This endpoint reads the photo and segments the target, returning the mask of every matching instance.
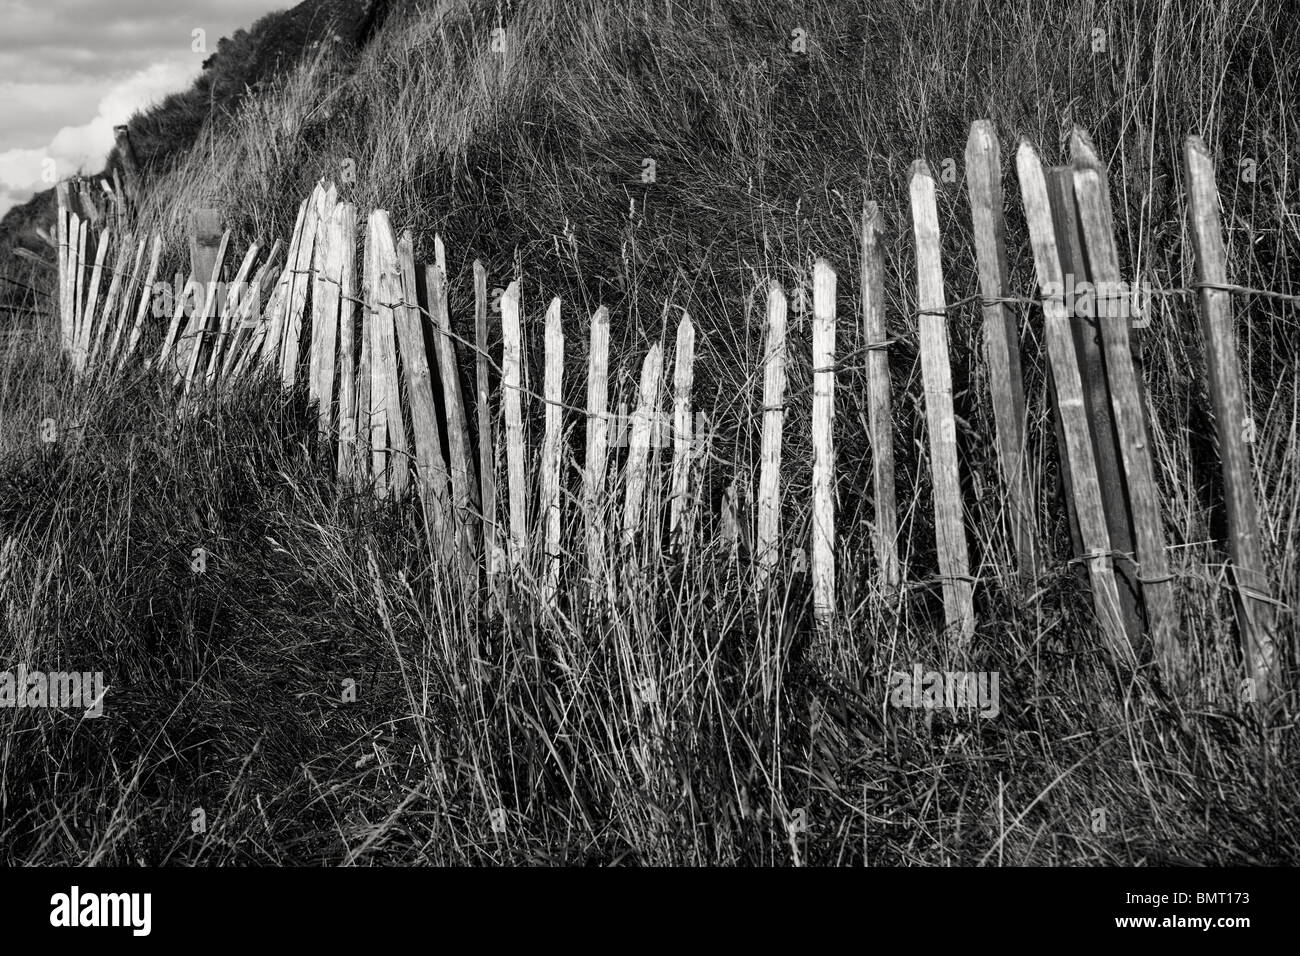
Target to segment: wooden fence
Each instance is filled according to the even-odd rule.
[[[142,330],[155,296],[162,240],[105,227],[95,235],[95,216],[74,213],[66,184],[58,189],[58,297],[62,346],[79,374],[100,374],[140,361],[170,377],[178,391],[223,387],[262,368],[290,387],[303,382],[318,407],[320,434],[337,445],[338,478],[383,496],[419,495],[436,552],[493,591],[514,578],[535,582],[544,601],[559,601],[565,590],[564,555],[583,555],[586,600],[614,597],[615,565],[694,546],[700,525],[700,466],[708,434],[693,434],[692,391],[697,344],[691,316],[681,315],[670,357],[658,342],[643,357],[622,472],[611,470],[610,313],[603,307],[591,317],[585,410],[563,404],[566,332],[576,324],[558,298],[545,309],[544,378],[540,394],[525,385],[520,283],[515,277],[500,300],[502,347],[499,365],[488,352],[487,272],[475,261],[473,341],[453,333],[441,238],[420,292],[410,233],[396,234],[386,211],[370,212],[357,273],[358,210],[322,182],[301,205],[284,257],[255,243],[236,264],[215,210],[195,215],[188,276],[156,352],[141,356]],[[1121,284],[1105,170],[1085,133],[1073,136],[1070,166],[1046,170],[1029,142],[1021,142],[1014,158],[1041,296],[1034,301],[1009,292],[1000,149],[990,122],[972,123],[965,159],[980,289],[953,301],[946,291],[933,175],[923,160],[912,165],[909,188],[917,268],[918,334],[942,606],[953,648],[967,644],[978,626],[962,496],[949,356],[948,315],[959,306],[979,301],[1006,533],[1027,590],[1049,563],[1032,504],[1020,338],[1020,317],[1031,304],[1042,308],[1062,475],[1079,562],[1085,564],[1100,634],[1118,664],[1136,665],[1146,634],[1166,685],[1181,688],[1187,679],[1140,381],[1130,344],[1131,309]],[[1276,611],[1261,556],[1242,388],[1232,329],[1232,285],[1228,284],[1213,168],[1202,142],[1191,136],[1184,152],[1203,335],[1227,501],[1228,552],[1244,655],[1258,701],[1269,701],[1276,683]],[[860,280],[872,475],[874,573],[883,594],[905,583],[899,555],[880,211],[868,201],[862,215]],[[743,530],[739,500],[750,476],[730,476],[718,525],[725,549],[746,538],[757,593],[770,583],[781,552],[783,430],[787,425],[787,298],[779,281],[767,287],[761,450],[752,535]],[[832,626],[837,616],[835,458],[837,273],[820,259],[813,276],[811,574],[815,621]],[[565,432],[585,422],[580,527],[566,528]],[[545,407],[537,487],[528,482],[524,424],[529,402]],[[475,413],[472,431],[457,358],[466,348],[475,353]],[[671,459],[666,503],[659,484],[657,431],[671,421]],[[1071,309],[1066,285],[1087,280],[1098,292],[1092,316]],[[501,376],[500,421],[490,410],[489,365]],[[498,441],[505,456],[505,488],[497,487]],[[659,514],[667,503],[669,539],[661,542]],[[604,516],[615,511],[613,541]]]

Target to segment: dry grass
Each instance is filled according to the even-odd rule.
[[[565,562],[565,601],[550,611],[527,579],[492,605],[431,557],[415,505],[381,505],[336,486],[303,399],[261,382],[234,396],[210,395],[182,420],[167,388],[139,373],[92,386],[75,382],[46,346],[33,346],[0,369],[0,531],[11,544],[0,573],[0,670],[19,661],[105,671],[111,685],[104,719],[0,709],[0,844],[7,862],[858,863],[1280,863],[1297,859],[1294,614],[1284,614],[1286,698],[1269,728],[1234,693],[1240,666],[1223,568],[1219,482],[1192,299],[1164,296],[1143,345],[1156,460],[1185,634],[1201,683],[1183,705],[1140,692],[1146,678],[1117,687],[1103,659],[1085,593],[1064,560],[1069,538],[1054,494],[1039,315],[1027,315],[1024,346],[1033,450],[1045,470],[1038,515],[1057,557],[1031,601],[1015,589],[1001,512],[976,311],[955,313],[950,329],[979,625],[970,657],[952,661],[941,640],[914,320],[914,281],[903,175],[913,157],[959,164],[938,198],[951,300],[977,289],[960,160],[970,119],[990,116],[1008,146],[1025,134],[1052,160],[1075,122],[1090,130],[1108,162],[1124,266],[1167,288],[1192,282],[1177,149],[1188,131],[1204,134],[1219,162],[1231,271],[1237,283],[1295,294],[1297,240],[1294,39],[1267,4],[1055,4],[1046,13],[1006,3],[691,5],[649,4],[637,15],[591,0],[507,10],[507,54],[490,50],[497,4],[440,3],[388,23],[355,63],[315,53],[153,186],[144,218],[169,237],[168,276],[181,260],[186,209],[215,198],[246,241],[287,235],[298,203],[317,178],[357,170],[341,196],[412,227],[422,260],[440,231],[451,255],[453,326],[472,330],[470,262],[481,257],[500,286],[522,260],[532,381],[539,384],[542,304],[561,294],[571,354],[565,401],[583,404],[586,318],[602,302],[613,314],[611,402],[630,398],[641,355],[685,307],[699,331],[696,399],[717,424],[699,543],[687,556],[643,561],[598,614],[581,602],[580,560]],[[746,554],[734,563],[715,543],[722,485],[757,462],[763,289],[770,277],[798,287],[822,254],[840,271],[841,352],[859,347],[856,226],[864,190],[893,215],[889,301],[903,556],[911,587],[891,598],[871,586],[869,475],[860,369],[839,375],[840,614],[824,660],[811,655],[805,576],[786,566],[772,600],[753,595]],[[1300,603],[1300,460],[1295,305],[1248,297],[1238,302],[1239,337],[1257,429],[1255,452],[1269,574],[1284,605]],[[888,706],[886,677],[910,666],[1001,672],[999,718],[957,720]],[[807,539],[810,324],[792,310],[785,526],[792,547]],[[1014,290],[1032,293],[1032,269],[1013,176],[1006,181]],[[36,424],[84,422],[84,438],[41,444]],[[1239,157],[1257,160],[1256,183],[1231,175]],[[194,547],[212,553],[202,575],[189,570]],[[789,52],[793,29],[807,30],[808,53]],[[643,158],[656,159],[657,182],[640,182]],[[1105,30],[1107,52],[1092,54],[1093,29]],[[206,810],[207,832],[191,832],[194,809]]]

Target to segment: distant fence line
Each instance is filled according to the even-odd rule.
[[[386,212],[375,209],[367,219],[358,274],[358,210],[322,182],[302,204],[281,266],[279,241],[264,255],[258,242],[245,251],[231,283],[222,284],[231,238],[213,209],[196,214],[188,276],[156,354],[139,355],[162,251],[161,236],[137,237],[72,212],[68,183],[58,186],[57,257],[61,345],[80,375],[137,362],[169,372],[182,392],[231,383],[259,368],[276,371],[287,388],[304,379],[343,481],[372,486],[378,496],[418,494],[441,554],[495,590],[510,573],[526,573],[552,602],[564,587],[563,555],[582,559],[593,597],[606,593],[617,563],[663,547],[660,521],[667,508],[670,547],[688,546],[700,523],[699,471],[709,436],[709,422],[691,407],[696,338],[689,314],[678,321],[669,382],[663,342],[643,357],[635,406],[609,411],[609,313],[603,307],[591,318],[586,408],[562,403],[565,341],[558,297],[546,309],[542,392],[524,387],[519,281],[512,281],[499,302],[503,348],[499,365],[489,354],[487,275],[476,260],[474,341],[453,333],[448,314],[445,252],[438,238],[421,305],[410,232],[396,235]],[[1133,290],[1120,276],[1106,172],[1086,134],[1075,130],[1069,166],[1045,169],[1029,142],[1020,143],[1015,161],[1041,298],[1009,296],[1000,150],[991,122],[972,123],[965,157],[980,289],[951,303],[945,288],[933,175],[923,160],[912,164],[909,187],[917,266],[918,334],[940,584],[948,639],[960,650],[977,627],[956,440],[947,317],[955,308],[978,300],[1007,529],[1021,580],[1028,587],[1049,563],[1030,497],[1035,477],[1026,449],[1019,313],[1026,303],[1043,307],[1054,422],[1076,561],[1085,565],[1101,636],[1117,663],[1136,667],[1145,633],[1166,686],[1184,689],[1188,679],[1139,377],[1130,342]],[[1224,481],[1230,574],[1248,677],[1261,704],[1277,691],[1277,604],[1263,570],[1245,405],[1233,332],[1231,293],[1252,291],[1228,283],[1213,166],[1202,141],[1193,135],[1183,146],[1198,280],[1195,288],[1161,292],[1197,295]],[[874,518],[871,526],[875,581],[886,592],[903,584],[894,477],[883,255],[878,206],[867,201],[861,223],[861,300]],[[820,258],[812,279],[811,553],[808,559],[816,621],[828,625],[836,616],[834,450],[837,274]],[[780,282],[767,287],[761,447],[750,551],[756,587],[766,587],[782,549],[782,454],[787,415],[787,300]],[[565,492],[564,429],[581,417],[587,426],[581,488]],[[737,474],[727,487],[717,525],[725,548],[738,549],[741,493],[750,476]],[[545,404],[536,487],[527,478],[523,402]],[[474,429],[457,369],[458,347],[475,352]],[[653,460],[659,449],[672,450],[666,498]],[[502,380],[499,418],[490,411],[489,365]],[[565,494],[579,502],[580,527],[565,527]],[[602,516],[622,489],[613,542]],[[610,451],[628,448],[621,474],[610,473]]]

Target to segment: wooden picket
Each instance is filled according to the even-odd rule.
[[[872,534],[879,583],[886,592],[891,592],[901,585],[902,576],[897,544],[898,524],[895,485],[891,383],[887,348],[888,336],[884,305],[885,290],[884,261],[880,231],[880,215],[877,203],[868,200],[864,206],[862,226],[861,281],[864,346],[866,350],[868,432],[873,457],[872,468],[875,514]]]
[[[89,289],[82,322],[78,331],[72,355],[72,365],[78,373],[85,371],[90,349],[91,339],[105,259],[110,244],[111,234],[110,229],[103,229],[97,244],[95,261],[89,281]]]
[[[357,442],[360,425],[357,412],[356,356],[356,252],[357,210],[354,204],[342,201],[338,206],[334,238],[338,252],[339,305],[338,364],[339,441],[337,465],[340,479],[346,483],[352,480],[357,463]]]
[[[559,582],[561,554],[561,460],[564,345],[560,298],[553,298],[545,316],[544,373],[545,424],[540,467],[540,499],[539,506],[544,538],[542,581],[544,599],[548,604],[554,601]]]
[[[670,516],[669,524],[671,537],[684,547],[692,532],[691,520],[694,513],[691,496],[692,452],[693,441],[691,408],[694,374],[695,330],[689,314],[683,313],[678,326],[674,359],[674,382],[672,434],[673,438],[673,456],[669,498]]]
[[[814,265],[812,363],[813,373],[812,441],[813,445],[812,500],[812,556],[813,606],[815,616],[822,625],[830,624],[835,612],[835,566],[834,559],[835,537],[835,468],[833,435],[834,411],[836,313],[836,275],[827,262],[819,259]]]
[[[1178,639],[1179,620],[1176,611],[1144,406],[1130,344],[1129,300],[1103,295],[1108,290],[1119,291],[1121,276],[1104,168],[1088,138],[1076,130],[1071,142],[1074,187],[1092,281],[1098,290],[1097,315],[1102,339],[1107,385],[1120,443],[1140,571],[1141,590],[1156,658],[1168,687],[1179,689],[1184,679],[1184,663]]]
[[[961,645],[968,641],[974,632],[973,585],[970,576],[958,466],[947,326],[947,308],[943,282],[934,180],[927,164],[920,159],[911,166],[910,191],[917,259],[919,342],[931,463],[937,555],[947,626]]]
[[[450,474],[455,518],[458,530],[459,548],[468,565],[472,565],[477,550],[476,535],[473,531],[474,517],[478,509],[479,496],[473,460],[472,442],[458,369],[456,344],[451,328],[448,302],[445,250],[440,240],[435,236],[435,264],[426,268],[426,282],[433,321],[433,340],[442,389],[450,462]]]
[[[763,426],[761,441],[760,477],[756,505],[757,510],[755,552],[756,588],[764,587],[780,553],[781,485],[780,478],[786,381],[786,331],[787,301],[780,284],[774,281],[769,283],[767,295],[767,336],[764,363]]]
[[[409,446],[403,417],[398,370],[397,339],[399,320],[405,333],[403,281],[391,225],[386,210],[376,210],[371,213],[368,230],[372,236],[371,256],[368,265],[374,313],[371,341],[371,413],[380,424],[372,432],[372,449],[377,450],[374,465],[376,492],[382,497],[390,494],[399,499],[405,494],[409,483]],[[436,484],[431,462],[428,470],[422,469],[427,494],[422,497],[434,521],[442,523],[441,490]],[[428,426],[427,405],[420,414],[420,430]],[[423,369],[424,380],[428,377],[427,359]],[[308,223],[312,218],[310,208],[307,214]],[[429,445],[427,432],[424,447]]]
[[[1043,306],[1045,334],[1062,428],[1068,451],[1074,501],[1096,613],[1103,637],[1116,660],[1127,664],[1134,661],[1121,615],[1118,590],[1111,564],[1110,543],[1093,456],[1082,383],[1063,297],[1064,279],[1058,254],[1046,179],[1038,156],[1028,141],[1022,141],[1017,152],[1017,167]]]
[[[663,347],[657,342],[649,350],[643,361],[637,403],[629,429],[622,525],[623,542],[627,545],[632,544],[645,525],[643,510],[645,501],[652,436],[659,413],[659,400],[663,361]]]
[[[1238,629],[1256,701],[1271,704],[1277,690],[1279,661],[1276,604],[1272,598],[1259,537],[1259,523],[1249,436],[1252,424],[1244,394],[1233,328],[1233,318],[1213,162],[1203,141],[1197,136],[1189,136],[1184,143],[1183,160],[1188,194],[1189,220],[1196,261],[1201,325],[1219,453],[1222,461],[1229,556]]]
[[[1081,314],[1087,310],[1076,306],[1069,318],[1089,425],[1089,432],[1112,558],[1111,562],[1120,600],[1120,614],[1131,644],[1137,642],[1143,630],[1137,587],[1132,522],[1125,490],[1118,434],[1111,407],[1100,335],[1095,327],[1096,317]],[[1072,171],[1069,167],[1054,167],[1045,171],[1060,265],[1067,288],[1091,280],[1077,208]]]
[[[444,554],[449,553],[445,532],[448,526],[447,469],[441,450],[441,439],[433,391],[432,377],[419,309],[412,237],[408,230],[403,232],[395,247],[390,247],[391,233],[385,228],[376,232],[377,252],[385,266],[379,281],[397,280],[391,291],[398,353],[404,375],[407,402],[411,412],[411,441],[414,447],[421,496],[428,510],[436,542]],[[398,423],[402,422],[400,399],[395,417]]]
[[[587,411],[583,500],[588,574],[593,592],[600,591],[596,583],[602,580],[605,569],[605,551],[606,511],[605,484],[608,459],[609,426],[608,413],[608,358],[610,338],[609,310],[602,306],[594,314],[591,321],[587,387]]]
[[[476,413],[479,447],[480,496],[485,564],[489,592],[495,591],[500,555],[499,536],[496,521],[496,493],[493,451],[495,447],[491,422],[489,373],[488,369],[487,274],[483,263],[476,259],[473,264],[475,302],[476,384]]]
[[[520,320],[520,292],[518,279],[510,283],[501,299],[502,332],[503,336],[502,393],[505,421],[509,518],[509,555],[512,565],[517,567],[523,563],[527,526],[524,451],[521,392],[522,364],[522,350]]]
[[[1006,495],[1006,511],[1021,579],[1027,586],[1037,579],[1039,572],[1037,536],[1025,448],[1025,400],[1016,315],[1006,302],[1008,273],[1003,206],[1000,148],[992,122],[980,119],[971,124],[965,155],[979,281],[983,299],[983,341],[999,466]]]

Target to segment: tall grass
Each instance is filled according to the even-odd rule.
[[[1171,702],[1111,677],[1081,584],[1066,563],[1068,533],[1055,494],[1039,315],[1022,318],[1033,453],[1046,472],[1037,514],[1056,558],[1031,597],[1015,589],[991,441],[992,419],[975,309],[953,314],[950,331],[979,625],[969,657],[952,658],[942,637],[913,313],[915,283],[903,176],[912,158],[956,159],[957,179],[939,190],[947,285],[954,300],[977,290],[960,160],[970,119],[992,117],[1008,149],[1023,134],[1055,160],[1074,123],[1089,128],[1108,161],[1124,268],[1170,290],[1193,282],[1177,150],[1186,132],[1204,134],[1218,158],[1232,277],[1241,284],[1295,294],[1296,191],[1295,38],[1267,4],[932,3],[885,10],[871,3],[613,4],[428,3],[392,19],[354,60],[317,50],[152,185],[141,225],[164,231],[178,269],[189,208],[217,202],[245,242],[287,235],[298,203],[320,175],[341,183],[341,196],[410,226],[426,261],[436,231],[448,242],[456,332],[471,334],[470,263],[478,256],[502,286],[522,261],[532,382],[540,382],[541,306],[560,294],[572,350],[565,402],[583,405],[585,318],[603,302],[613,315],[611,400],[631,399],[641,355],[684,307],[699,331],[695,401],[714,421],[699,537],[686,555],[648,556],[616,573],[609,605],[588,605],[576,547],[554,609],[525,574],[494,602],[434,558],[416,504],[383,504],[335,482],[303,397],[266,382],[204,397],[183,417],[165,383],[138,370],[87,386],[39,343],[0,370],[0,606],[5,624],[0,663],[107,672],[105,717],[0,709],[0,846],[8,862],[922,863],[1241,863],[1296,859],[1294,614],[1283,613],[1286,689],[1280,717],[1267,727],[1235,691],[1241,669],[1221,548],[1223,517],[1193,298],[1165,295],[1142,342],[1155,457],[1185,639],[1199,682],[1187,702]],[[718,542],[715,513],[725,484],[755,470],[761,409],[762,290],[770,278],[809,289],[812,261],[825,255],[840,272],[840,352],[859,348],[856,228],[864,194],[892,213],[895,240],[887,267],[903,558],[910,586],[893,596],[873,587],[863,373],[850,366],[837,377],[840,604],[826,659],[812,655],[806,576],[786,561],[770,597],[752,592],[746,549],[735,559]],[[1284,606],[1300,602],[1300,463],[1295,305],[1256,297],[1238,299],[1238,330],[1257,430],[1255,453],[1269,575]],[[991,721],[889,707],[886,678],[916,662],[928,669],[1000,671],[1001,714]],[[806,543],[810,474],[810,322],[793,309],[783,525],[790,548]],[[1012,288],[1032,295],[1032,260],[1008,173]],[[574,443],[565,476],[573,492],[582,455]],[[60,441],[41,442],[42,419],[58,422]],[[1255,159],[1255,183],[1236,175],[1241,158]],[[790,51],[793,30],[806,33],[806,53]]]

